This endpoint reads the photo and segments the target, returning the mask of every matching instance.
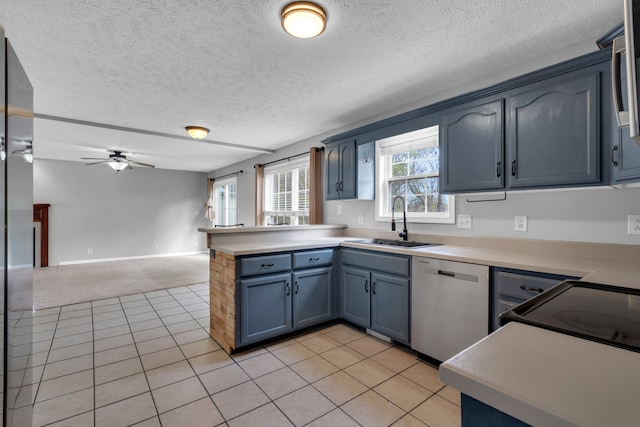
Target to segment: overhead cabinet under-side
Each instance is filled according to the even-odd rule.
[[[601,96],[602,77],[607,71],[606,64],[598,64],[516,89],[502,97],[495,97],[453,108],[442,115],[440,132],[442,156],[442,189],[444,193],[467,192],[514,189],[559,187],[597,184],[601,182],[600,164],[602,105],[609,105]]]

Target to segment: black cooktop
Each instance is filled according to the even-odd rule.
[[[500,324],[503,325],[511,321],[519,322],[635,351],[640,352],[640,290],[578,281],[568,280],[500,315]]]

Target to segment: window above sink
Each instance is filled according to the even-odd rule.
[[[444,195],[439,192],[440,183],[439,172],[439,125],[422,129],[379,140],[375,142],[376,164],[376,183],[378,196],[376,200],[376,221],[389,221],[392,217],[392,200],[401,197],[405,203],[407,220],[411,222],[440,223],[455,223],[455,203],[454,196]]]

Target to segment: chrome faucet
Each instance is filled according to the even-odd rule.
[[[396,200],[399,199],[402,201],[403,209],[403,231],[399,233],[399,237],[401,237],[404,241],[408,241],[408,232],[406,222],[406,207],[404,199],[402,196],[395,196],[392,201],[392,213],[391,230],[396,232],[395,215],[395,208]]]

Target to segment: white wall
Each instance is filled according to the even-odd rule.
[[[415,233],[445,235],[506,237],[534,239],[627,244],[640,245],[640,235],[627,235],[627,214],[640,214],[640,188],[614,189],[606,186],[605,188],[575,190],[508,192],[506,201],[471,203],[466,201],[487,198],[497,195],[460,195],[456,197],[456,214],[472,214],[472,229],[459,229],[454,225],[432,224],[408,224],[409,239],[416,239]],[[390,231],[390,221],[375,222],[374,203],[369,201],[325,201],[325,223],[345,223],[351,228],[361,228]],[[528,215],[528,232],[516,232],[514,229],[516,215]],[[358,225],[358,215],[364,215],[364,225]],[[338,205],[342,205],[342,215],[338,215]]]
[[[86,166],[82,163],[52,160],[36,159],[34,163],[34,203],[49,203],[49,265],[54,266],[61,262],[199,252],[206,250],[206,239],[204,234],[197,231],[197,227],[205,227],[209,224],[204,217],[204,204],[206,200],[206,173],[189,172],[141,168],[123,171],[118,174],[106,165]],[[92,248],[94,254],[88,255],[88,248]]]

